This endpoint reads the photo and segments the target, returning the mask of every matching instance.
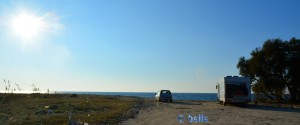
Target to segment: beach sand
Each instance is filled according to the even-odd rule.
[[[296,107],[288,107],[274,106],[263,104],[253,105],[255,104],[250,104],[245,107],[242,107],[231,105],[224,106],[215,102],[206,102],[200,101],[196,102],[190,101],[177,101],[170,103],[156,102],[149,100],[144,103],[148,106],[139,111],[135,118],[132,118],[122,122],[121,124],[127,125],[136,124],[145,125],[164,124],[205,124],[220,125],[224,124],[229,125],[255,125],[300,125],[300,109]],[[199,118],[199,113],[201,121],[196,123],[195,120],[191,123],[188,115],[193,116]],[[183,122],[179,122],[178,117],[180,115],[182,115],[180,118]],[[204,121],[203,116],[207,117],[207,122]],[[185,118],[183,120],[182,116]]]

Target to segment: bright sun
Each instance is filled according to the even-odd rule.
[[[14,18],[12,22],[12,27],[15,33],[20,37],[25,40],[31,40],[39,36],[39,33],[42,31],[45,24],[42,18],[32,15],[34,14],[25,13],[21,13]]]

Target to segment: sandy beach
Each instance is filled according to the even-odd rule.
[[[152,101],[148,100],[145,104],[145,108],[139,111],[135,118],[128,119],[127,121],[123,121],[121,124],[125,125],[138,124],[142,125],[163,124],[206,124],[219,125],[223,124],[230,125],[265,125],[299,125],[300,121],[300,108],[295,106],[291,107],[286,107],[267,104],[257,104],[259,105],[250,104],[245,107],[242,107],[231,105],[224,106],[219,104],[216,102],[205,102],[201,101],[197,102],[187,101],[176,101],[171,103],[157,102]],[[189,116],[192,117],[198,117],[191,122],[191,117],[189,120]],[[198,119],[200,114],[200,120]],[[206,117],[207,121],[204,120]]]

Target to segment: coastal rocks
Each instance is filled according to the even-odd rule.
[[[144,100],[141,98],[135,97],[134,99],[138,102],[130,108],[130,110],[125,113],[124,118],[121,118],[124,120],[128,118],[136,118],[137,115],[142,113],[140,112],[142,109],[149,108],[149,105],[147,105],[143,104]]]
[[[128,111],[127,116],[130,118],[135,118],[136,117],[136,113],[137,115],[141,109],[141,106],[137,105],[134,105],[132,109]]]

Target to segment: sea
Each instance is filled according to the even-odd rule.
[[[217,101],[217,93],[172,93],[173,100],[187,100],[204,101]],[[132,96],[146,98],[150,99],[154,99],[154,97],[156,93],[146,92],[73,92],[67,91],[69,92],[63,91],[61,91],[57,93],[72,94],[82,94],[99,95],[110,95],[127,96]]]

